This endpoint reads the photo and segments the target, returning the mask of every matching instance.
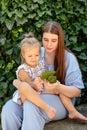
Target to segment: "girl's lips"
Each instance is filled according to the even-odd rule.
[[[52,50],[52,48],[47,48],[47,50]]]

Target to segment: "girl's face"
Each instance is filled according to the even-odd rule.
[[[36,67],[39,61],[40,57],[40,48],[38,46],[36,47],[32,48],[34,47],[30,48],[32,47],[26,48],[25,48],[22,54],[22,55],[25,60],[26,64],[27,64],[31,67]]]
[[[43,45],[47,53],[48,52],[49,53],[56,52],[56,51],[58,44],[58,35],[50,33],[51,32],[47,32],[43,33],[43,38],[42,39]]]

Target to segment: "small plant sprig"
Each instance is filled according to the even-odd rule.
[[[51,70],[49,71],[43,72],[40,77],[42,80],[46,79],[51,83],[56,83],[57,81],[56,75],[55,77],[54,74],[57,73],[53,70]]]

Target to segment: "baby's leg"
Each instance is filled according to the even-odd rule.
[[[87,117],[86,117],[77,111],[70,98],[67,97],[63,95],[60,95],[60,97],[62,101],[62,102],[67,110],[68,110],[69,114],[69,118],[72,119],[77,119],[87,121]]]
[[[25,82],[21,82],[20,80],[14,80],[13,85],[17,87],[15,88],[18,88],[19,92],[24,95],[26,99],[30,101],[39,107],[43,110],[44,110],[46,114],[47,114],[50,119],[51,119],[55,116],[56,112],[56,110],[45,102],[40,96],[38,93],[39,92],[37,92],[33,89],[32,88],[29,84]]]

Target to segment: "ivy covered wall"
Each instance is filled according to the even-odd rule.
[[[83,76],[84,86],[85,84],[85,89],[83,90],[81,98],[78,99],[78,103],[86,103],[87,101],[87,50],[87,0],[0,0],[0,110],[5,102],[11,97],[15,89],[13,85],[12,84],[13,79],[16,78],[15,71],[20,62],[18,45],[21,39],[23,34],[32,31],[39,40],[41,41],[41,29],[44,24],[48,21],[51,20],[59,22],[62,26],[64,30],[65,36],[65,42],[67,46],[68,47],[74,52],[78,59]]]

